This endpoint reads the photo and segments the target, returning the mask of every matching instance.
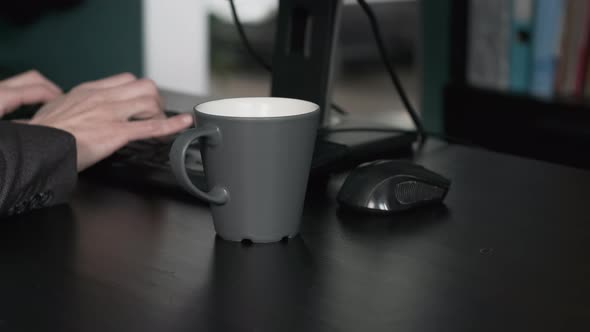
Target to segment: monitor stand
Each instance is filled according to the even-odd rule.
[[[271,96],[294,98],[312,101],[320,106],[322,126],[329,126],[331,115],[331,93],[334,64],[334,54],[337,46],[342,0],[280,0],[272,66]],[[361,132],[336,133],[319,138],[344,145],[349,149],[344,161],[335,159],[332,166],[353,164],[385,157],[401,150],[408,151],[418,135],[410,133],[380,133],[365,131]]]

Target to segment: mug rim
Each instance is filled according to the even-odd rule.
[[[294,117],[298,117],[310,115],[319,112],[320,107],[316,104],[312,102],[300,99],[279,97],[236,97],[232,98],[226,98],[209,101],[204,102],[194,106],[193,110],[195,113],[202,114],[206,116],[225,118],[246,119],[263,120],[282,119]],[[223,114],[203,111],[203,107],[212,105],[212,104],[232,102],[247,101],[264,101],[277,101],[282,102],[297,103],[304,107],[310,108],[308,110],[295,112],[291,114],[290,113],[282,114],[268,114],[261,116],[240,116],[239,113]]]

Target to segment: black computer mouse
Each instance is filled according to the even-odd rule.
[[[374,212],[398,212],[425,205],[442,202],[446,196],[451,182],[446,178],[419,165],[407,161],[395,160],[380,160],[359,166],[348,175],[338,194],[337,199],[340,204],[356,209]]]

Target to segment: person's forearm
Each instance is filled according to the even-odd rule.
[[[0,121],[0,218],[23,213],[35,209],[66,202],[75,185],[77,177],[76,158],[76,146],[74,137],[69,133],[56,129],[38,126],[12,123],[5,121]]]

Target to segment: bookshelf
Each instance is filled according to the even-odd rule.
[[[442,118],[444,130],[447,134],[494,150],[586,169],[590,169],[590,105],[582,101],[571,99],[542,99],[524,94],[484,89],[472,86],[468,83],[466,70],[468,58],[467,57],[469,0],[451,0],[450,18],[449,76],[443,90],[443,99]]]

